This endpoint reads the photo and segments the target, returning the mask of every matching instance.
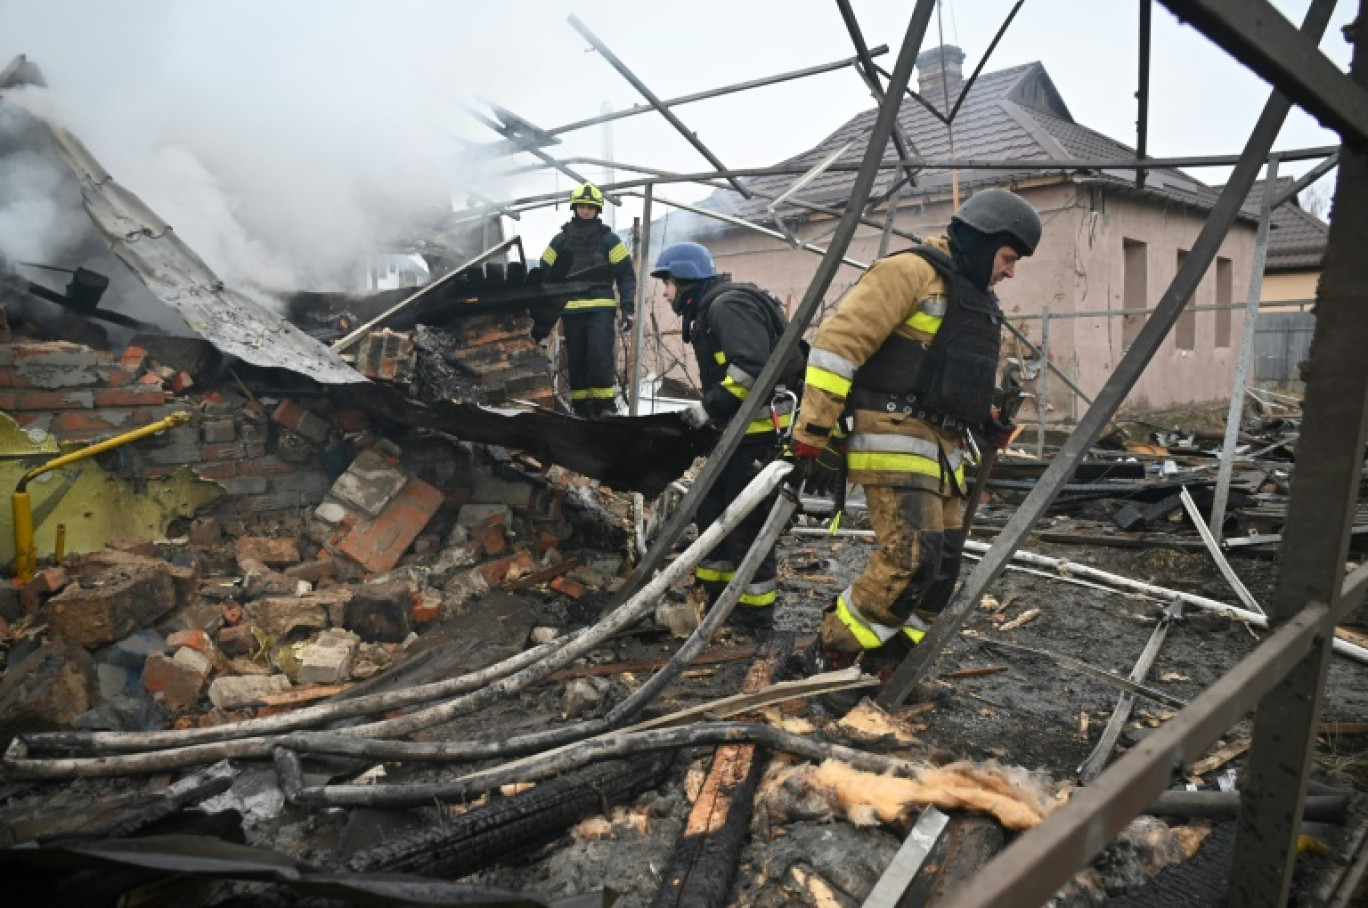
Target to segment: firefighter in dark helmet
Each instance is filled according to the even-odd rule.
[[[718,275],[709,251],[700,244],[685,242],[663,249],[651,274],[665,283],[665,297],[681,320],[683,339],[692,345],[696,357],[703,397],[681,412],[682,419],[692,428],[723,427],[742,405],[788,324],[778,300],[753,284],[732,282],[729,275]],[[747,432],[696,511],[700,531],[711,525],[727,506],[780,451],[775,416],[783,430],[791,424],[793,407],[779,404],[772,415],[770,407],[747,427]],[[773,499],[752,511],[697,567],[694,575],[712,603],[725,588],[765,522]],[[771,627],[777,588],[775,555],[772,547],[748,584],[729,619],[732,624],[755,633]],[[801,379],[802,354],[795,350],[779,380],[794,384]]]
[[[540,260],[549,271],[561,262],[560,272],[569,280],[590,271],[594,283],[586,295],[567,301],[561,317],[568,358],[570,394],[575,414],[588,419],[616,412],[615,359],[616,324],[620,311],[622,331],[629,329],[634,317],[636,277],[629,250],[619,237],[600,219],[605,197],[597,187],[586,181],[570,194],[573,217],[552,240]]]
[[[993,286],[1014,275],[1017,260],[1035,252],[1043,227],[1035,208],[1019,196],[1004,189],[987,189],[972,196],[953,214],[947,235],[875,262],[819,328],[808,359],[804,394],[789,456],[799,477],[820,478],[820,468],[842,445],[851,483],[863,485],[877,546],[862,574],[836,596],[823,619],[817,639],[801,658],[809,674],[860,663],[864,671],[886,680],[926,632],[953,592],[961,563],[965,490],[962,443],[971,430],[999,448],[1006,445],[1016,427],[992,409],[1003,317]],[[858,702],[858,692],[843,692],[820,701],[830,711],[841,712]],[[833,441],[843,420],[851,431],[847,439]]]

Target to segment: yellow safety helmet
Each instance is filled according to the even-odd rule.
[[[604,203],[604,195],[596,186],[589,182],[585,182],[579,186],[570,195],[570,205],[589,205],[602,210]]]

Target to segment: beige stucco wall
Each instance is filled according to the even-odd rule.
[[[1147,243],[1147,308],[1154,308],[1176,272],[1178,249],[1190,249],[1205,220],[1204,214],[1110,193],[1095,211],[1089,187],[1043,179],[1039,185],[1018,187],[1041,213],[1047,230],[1036,254],[1019,265],[1016,277],[999,285],[998,291],[1008,318],[1035,343],[1040,344],[1042,320],[1031,316],[1086,311],[1118,311],[1122,308],[1123,240]],[[1170,334],[1138,382],[1122,409],[1157,409],[1227,400],[1243,318],[1240,312],[1231,313],[1231,346],[1215,347],[1216,312],[1198,312],[1194,351],[1178,351]],[[792,310],[801,302],[821,257],[749,231],[729,229],[695,239],[711,249],[719,270],[769,289]],[[1090,398],[1098,392],[1123,355],[1121,317],[1050,319],[1050,357]],[[647,322],[646,370],[662,369],[679,378],[679,362],[688,362],[690,380],[696,384],[690,355],[684,355],[676,318],[664,302],[659,282],[650,280],[649,307],[663,332],[658,341]],[[1232,262],[1232,302],[1241,303],[1247,288],[1253,250],[1254,226],[1241,223],[1228,236],[1219,254]],[[898,228],[928,237],[943,233],[951,211],[949,200],[899,207]],[[1050,419],[1080,415],[1086,408],[1057,376],[1049,377]],[[881,235],[878,228],[861,226],[847,256],[866,263],[876,256]],[[841,267],[823,304],[831,308],[862,272],[855,267]],[[1216,304],[1214,266],[1197,289],[1194,305]],[[825,219],[805,227],[805,237],[832,225]],[[910,241],[894,236],[890,249],[906,248]],[[1014,339],[1004,336],[1004,346],[1011,352]],[[654,353],[657,342],[666,350],[662,358]]]
[[[1289,300],[1308,308],[1315,297],[1320,271],[1316,270],[1289,273],[1265,274],[1260,297],[1261,305],[1273,303],[1285,303]]]

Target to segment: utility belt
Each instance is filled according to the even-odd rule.
[[[948,433],[963,438],[969,435],[971,426],[963,420],[947,416],[924,407],[913,392],[900,393],[881,391],[856,386],[848,393],[846,411],[861,410],[892,413],[898,412],[935,426]]]

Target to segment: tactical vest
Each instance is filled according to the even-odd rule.
[[[867,404],[872,394],[904,402],[907,412],[915,410],[977,428],[990,417],[1001,341],[1002,313],[995,294],[977,288],[955,268],[949,256],[934,247],[919,246],[898,254],[916,254],[933,266],[949,286],[946,313],[929,346],[894,331],[854,376],[852,402],[861,409],[885,409]]]
[[[728,293],[735,293],[749,298],[767,318],[770,329],[771,351],[788,326],[788,321],[777,299],[753,283],[721,281],[709,289],[697,304],[697,314],[692,339],[703,385],[709,387],[722,381],[727,371],[727,366],[717,362],[717,354],[723,350],[720,339],[714,336],[706,316],[708,310],[718,298]],[[789,355],[789,361],[779,375],[777,384],[784,384],[791,390],[798,390],[806,364],[806,342],[801,341]]]
[[[586,222],[583,227],[573,221],[564,225],[565,244],[560,254],[570,256],[569,273],[567,277],[572,278],[586,271],[608,265],[608,260],[603,247],[602,239],[611,229],[600,221]]]

